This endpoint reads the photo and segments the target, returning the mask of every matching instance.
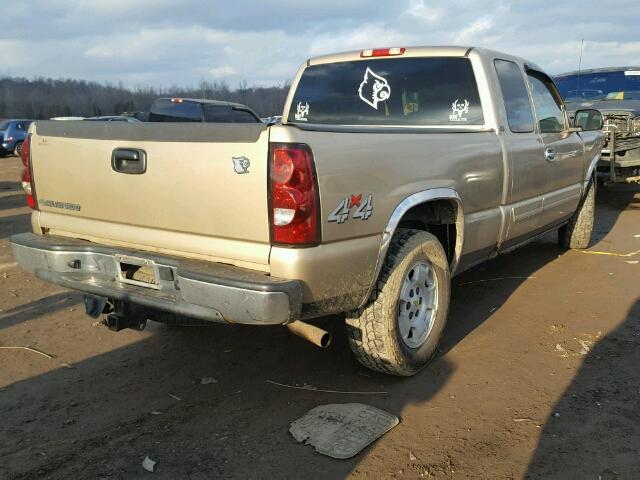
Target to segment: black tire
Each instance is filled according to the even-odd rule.
[[[586,249],[589,245],[591,238],[595,216],[595,198],[596,188],[593,180],[588,184],[586,193],[581,200],[576,210],[570,219],[568,224],[562,227],[558,231],[558,240],[560,245],[565,248],[572,249]]]
[[[14,148],[13,152],[16,156],[20,157],[21,153],[22,147],[23,142],[21,141],[19,142],[17,142]]]
[[[446,323],[450,293],[450,275],[447,257],[441,244],[435,236],[427,232],[410,229],[398,229],[392,241],[370,302],[362,311],[347,318],[346,323],[350,347],[359,362],[370,369],[383,373],[401,376],[412,376],[426,366],[434,357]],[[428,263],[436,277],[437,305],[430,330],[421,346],[414,348],[409,347],[401,336],[398,317],[401,303],[401,290],[412,269],[419,263]]]

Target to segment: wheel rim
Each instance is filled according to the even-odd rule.
[[[16,147],[16,153],[19,157],[21,155],[22,145],[22,143],[19,143]]]
[[[408,272],[403,283],[398,304],[398,323],[401,339],[407,346],[414,349],[422,346],[427,339],[433,327],[438,305],[438,291],[437,278],[433,266],[426,262],[417,262]]]

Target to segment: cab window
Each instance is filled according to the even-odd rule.
[[[565,118],[559,94],[550,79],[543,74],[533,71],[527,72],[540,131],[542,133],[557,133],[565,130]]]
[[[516,63],[500,59],[496,59],[494,63],[503,97],[506,110],[508,124],[511,132],[518,133],[532,132],[534,128],[534,120],[532,108],[524,79],[520,69]]]

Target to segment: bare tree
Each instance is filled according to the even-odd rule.
[[[248,105],[262,116],[280,115],[289,89],[289,82],[273,87],[249,86],[245,79],[233,90],[223,81],[201,81],[197,87],[187,87],[173,86],[167,89],[161,89],[152,87],[126,88],[120,83],[116,85],[68,79],[0,77],[0,118],[26,118],[45,119],[57,116],[83,116],[116,115],[124,112],[147,111],[155,98],[162,97],[204,98],[237,102]]]

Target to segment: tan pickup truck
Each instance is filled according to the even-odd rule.
[[[23,183],[32,212],[32,232],[11,237],[16,261],[41,279],[84,292],[88,314],[105,316],[112,329],[143,326],[148,319],[164,322],[221,322],[260,325],[283,325],[323,346],[329,335],[304,321],[333,313],[345,315],[350,344],[358,360],[371,369],[398,375],[412,375],[432,359],[446,322],[451,276],[554,229],[563,246],[582,249],[588,245],[593,223],[595,187],[593,176],[603,143],[600,113],[588,110],[589,125],[570,126],[562,100],[552,80],[535,64],[500,53],[470,47],[368,49],[310,59],[301,66],[290,89],[281,125],[247,124],[36,122],[23,149]]]

